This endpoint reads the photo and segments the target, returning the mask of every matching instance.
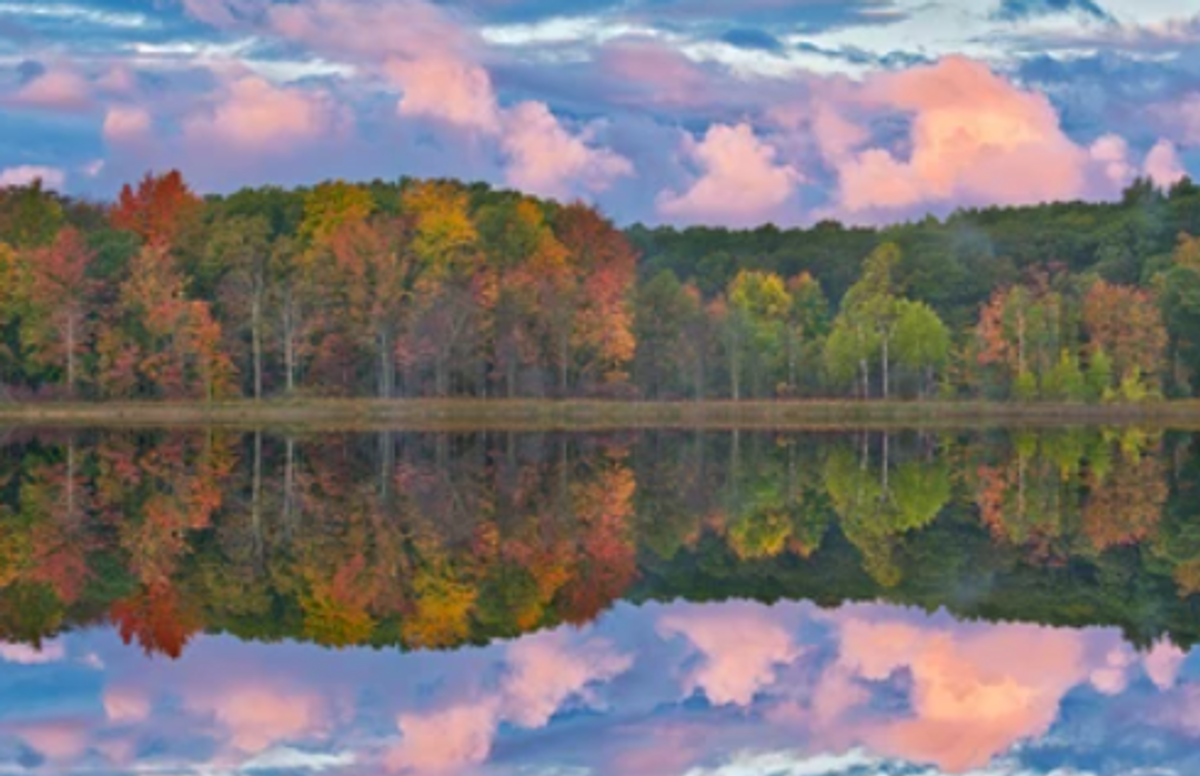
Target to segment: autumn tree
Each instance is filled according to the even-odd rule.
[[[203,203],[192,191],[179,171],[173,170],[158,177],[148,173],[135,189],[126,183],[111,214],[114,227],[135,233],[148,245],[155,248],[171,250],[181,247],[188,238],[194,238],[198,229]]]
[[[1159,376],[1162,372],[1168,340],[1168,335],[1158,303],[1149,292],[1134,288],[1113,285],[1099,279],[1094,283],[1085,298],[1083,306],[1083,323],[1090,353],[1104,352],[1111,360],[1113,372],[1124,398],[1133,399],[1135,394],[1145,391],[1156,394],[1160,389]]]
[[[568,333],[560,330],[560,391],[566,391],[567,385],[561,363],[572,360],[561,344],[574,342],[576,365],[583,380],[610,384],[627,378],[627,366],[633,360],[636,343],[633,335],[632,292],[635,276],[637,254],[623,233],[594,209],[579,202],[561,209],[554,220],[554,231],[567,251],[575,272],[567,274],[565,296],[577,298],[576,320]],[[572,285],[578,289],[577,294],[571,292]]]
[[[418,364],[432,362],[435,394],[444,397],[450,393],[456,355],[475,362],[479,354],[481,315],[494,294],[478,272],[482,257],[478,231],[470,215],[468,199],[464,191],[448,183],[414,183],[404,190],[401,203],[402,213],[412,220],[413,230],[411,249],[416,280],[413,285],[417,325],[400,347],[402,358]]]
[[[742,398],[745,377],[749,377],[752,390],[757,395],[762,395],[764,383],[783,353],[787,322],[792,310],[792,299],[782,278],[772,273],[742,272],[734,279],[727,293],[726,334],[726,348],[729,364],[731,395],[735,401]]]
[[[29,310],[22,332],[23,340],[32,360],[40,366],[57,368],[68,391],[74,392],[80,379],[79,358],[88,351],[90,320],[95,283],[89,278],[89,268],[94,256],[78,230],[68,227],[62,230],[50,246],[33,251],[29,258]]]
[[[247,371],[251,376],[252,385],[251,394],[256,400],[262,398],[264,381],[264,358],[268,297],[271,278],[274,249],[270,240],[270,227],[264,218],[239,216],[220,221],[214,228],[208,244],[208,253],[211,261],[220,265],[225,273],[226,300],[230,318],[237,320],[241,330],[248,331],[250,339],[250,367]]]
[[[976,332],[979,342],[977,358],[980,366],[995,369],[1001,387],[1017,399],[1028,400],[1038,397],[1040,379],[1058,360],[1062,348],[1071,344],[1073,339],[1063,325],[1063,300],[1059,293],[1044,289],[1015,286],[996,291],[990,301],[982,310]]]

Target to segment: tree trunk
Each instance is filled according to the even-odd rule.
[[[796,388],[797,374],[797,359],[795,338],[790,333],[788,336],[788,382],[789,392],[793,398],[797,392]]]
[[[890,378],[889,337],[886,336],[882,338],[882,396],[885,401],[890,398]]]
[[[75,341],[76,337],[75,332],[75,316],[73,312],[68,315],[67,338],[67,384],[69,393],[73,395],[75,390]]]
[[[254,436],[254,453],[252,481],[252,497],[251,518],[254,549],[254,555],[256,559],[261,559],[263,548],[262,513],[262,465],[263,443],[261,430],[256,430]]]
[[[295,486],[294,463],[294,451],[295,445],[293,437],[287,436],[285,444],[285,459],[283,492],[283,525],[289,538],[292,533],[294,514],[294,490]]]
[[[295,388],[296,357],[295,348],[295,332],[296,324],[292,289],[289,286],[285,291],[285,297],[282,305],[285,367],[286,377],[286,389],[288,394],[293,393]]]
[[[389,399],[394,396],[394,374],[395,370],[393,361],[394,357],[391,338],[386,328],[381,328],[378,334],[379,352],[380,356],[378,386],[380,398]]]
[[[448,357],[442,348],[435,358],[435,392],[438,397],[445,397],[448,392]]]
[[[730,367],[731,389],[731,398],[735,401],[740,401],[741,397],[741,376],[740,349],[735,341],[730,343]]]
[[[252,349],[253,371],[253,394],[256,401],[261,400],[262,396],[263,376],[262,338],[262,291],[260,280],[256,278],[256,284],[252,304]]]

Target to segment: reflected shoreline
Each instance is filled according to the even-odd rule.
[[[1200,430],[1200,401],[1187,400],[1102,404],[1040,402],[928,401],[781,400],[757,401],[653,401],[458,399],[365,400],[361,399],[284,399],[261,401],[184,402],[0,403],[0,428],[158,428],[294,429],[299,432],[371,430],[450,432],[486,430],[590,432],[633,429],[714,430],[744,429],[806,431],[1014,428],[1055,428],[1081,426],[1146,427],[1167,430]]]

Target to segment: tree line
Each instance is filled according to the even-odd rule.
[[[176,171],[125,186],[114,203],[72,199],[32,185],[0,189],[0,399],[174,399],[298,396],[419,397],[586,397],[702,400],[825,397],[1128,401],[1193,395],[1200,354],[1200,238],[1200,190],[1187,180],[1164,192],[1141,180],[1118,202],[978,210],[880,229],[850,228],[828,221],[805,230],[619,229],[593,208],[445,180],[323,184],[291,190],[269,187],[201,198]]]

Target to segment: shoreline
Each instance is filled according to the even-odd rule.
[[[447,429],[614,430],[647,428],[720,429],[816,429],[889,427],[944,428],[1047,426],[1141,426],[1200,431],[1200,400],[1163,401],[1150,403],[1097,405],[1042,403],[807,400],[641,402],[604,400],[472,399],[283,399],[258,402],[247,400],[213,403],[177,402],[0,403],[0,427],[169,427],[190,426],[248,428],[297,427],[320,429],[377,428],[427,430]]]

